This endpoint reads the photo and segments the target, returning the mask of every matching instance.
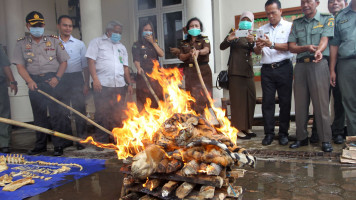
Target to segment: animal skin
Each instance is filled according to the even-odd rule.
[[[190,114],[175,114],[164,123],[154,136],[153,143],[154,143],[143,151],[134,156],[131,170],[132,170],[134,178],[135,177],[144,179],[153,173],[154,173],[161,160],[167,157],[166,152],[174,152],[173,157],[175,159],[179,159],[186,163],[187,163],[194,159],[200,163],[213,163],[218,164],[224,167],[235,165],[239,166],[248,165],[254,168],[256,160],[254,156],[249,155],[246,150],[237,146],[226,136],[219,132],[212,126],[204,118],[195,116]],[[177,156],[177,151],[179,152],[180,156]]]

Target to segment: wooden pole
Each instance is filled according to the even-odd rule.
[[[17,121],[5,118],[0,117],[0,122],[8,124],[22,127],[30,129],[44,133],[50,135],[73,141],[74,142],[81,142],[86,141],[81,138],[69,135],[52,130],[45,128],[37,126],[30,124]],[[91,142],[88,144],[91,144],[95,146],[98,146],[102,148],[107,148],[115,150],[119,150],[118,149],[115,145],[111,144],[104,144],[96,142]]]
[[[159,104],[159,99],[153,89],[145,74],[145,73],[142,68],[142,73],[140,74],[143,78],[147,86],[154,98],[157,103],[158,106]]]
[[[69,135],[55,131],[41,127],[26,123],[20,122],[13,120],[5,118],[0,117],[0,122],[8,124],[22,127],[30,129],[54,136],[59,137],[76,142],[78,142],[82,141],[82,139],[74,136]]]
[[[45,92],[39,89],[36,91],[42,94],[48,98],[54,101],[64,107],[70,110],[84,119],[101,130],[110,135],[113,136],[112,132],[103,127],[81,113],[80,112],[65,104],[55,98],[51,96]]]
[[[209,102],[211,107],[213,107],[213,101],[207,89],[201,74],[200,68],[198,63],[197,58],[196,56],[193,56],[195,66],[196,66],[197,73],[201,84],[203,88],[205,94],[208,99]],[[222,121],[221,120],[217,118],[217,114],[215,113],[214,109],[212,109],[215,115],[216,120],[219,122],[220,126],[223,126],[224,125]]]

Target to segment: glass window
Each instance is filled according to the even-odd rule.
[[[156,8],[156,0],[140,0],[136,1],[138,2],[138,10],[143,10]]]
[[[176,56],[171,54],[170,52],[170,48],[174,47],[178,47],[178,46],[180,42],[183,38],[182,27],[183,29],[182,18],[182,11],[177,11],[179,12],[165,13],[163,15],[164,41],[165,59],[171,59],[176,58]]]
[[[163,0],[162,2],[162,6],[169,6],[177,4],[181,4],[182,2],[182,0]]]
[[[157,20],[156,15],[151,15],[153,16],[149,16],[141,17],[139,19],[139,26],[141,26],[141,24],[146,22],[147,21],[153,22],[152,23],[154,27],[153,27],[155,34],[155,38],[157,38]]]

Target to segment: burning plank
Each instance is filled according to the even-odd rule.
[[[167,158],[163,159],[159,164],[157,169],[157,173],[166,173],[168,167],[169,161],[169,159]]]
[[[215,189],[215,187],[209,186],[203,186],[200,188],[199,197],[200,197],[204,199],[210,199],[214,197]]]
[[[182,161],[174,159],[175,160],[173,160],[169,163],[167,168],[166,173],[168,173],[168,174],[176,171],[182,168],[183,166],[183,165]]]
[[[151,179],[153,180],[148,180],[144,185],[144,187],[150,190],[151,191],[152,191],[157,188],[160,184],[160,180],[158,179]]]
[[[178,186],[178,182],[174,181],[170,181],[164,185],[162,189],[162,197],[166,197],[170,195],[172,191],[176,189]]]
[[[178,198],[182,199],[188,195],[193,189],[195,186],[195,184],[186,182],[185,182],[182,184],[177,188],[176,193],[175,193]]]
[[[199,164],[194,160],[192,160],[188,163],[187,163],[185,167],[183,167],[182,172],[184,176],[194,175],[197,174],[199,168]]]

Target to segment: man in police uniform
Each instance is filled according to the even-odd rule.
[[[311,98],[313,105],[319,138],[322,142],[322,150],[325,152],[331,152],[333,149],[331,143],[331,132],[329,110],[329,81],[330,75],[326,58],[330,55],[328,45],[329,38],[334,36],[334,17],[330,14],[319,13],[316,8],[320,4],[319,0],[301,0],[301,4],[302,10],[305,16],[293,21],[293,26],[288,40],[289,46],[289,50],[293,53],[297,53],[297,65],[295,66],[294,87],[296,122],[296,131],[297,141],[290,145],[290,148],[297,148],[308,145],[308,134],[307,130],[308,110]]]
[[[67,66],[67,61],[69,57],[62,44],[59,40],[57,36],[44,36],[43,34],[45,25],[43,15],[37,11],[33,11],[26,16],[26,26],[30,32],[30,36],[28,36],[18,39],[14,52],[12,63],[16,64],[19,73],[26,82],[29,89],[29,96],[33,112],[34,120],[35,125],[46,128],[50,128],[59,132],[64,132],[67,118],[64,114],[64,109],[54,102],[36,91],[38,89],[43,91],[56,98],[61,99],[56,88]],[[34,149],[29,151],[28,154],[32,155],[47,151],[47,139],[45,134],[38,132],[36,134],[36,144]],[[54,156],[59,156],[63,154],[63,148],[64,140],[57,137],[52,137],[52,141],[54,146]],[[50,115],[50,120],[47,116],[47,108]]]
[[[15,80],[10,67],[10,63],[1,43],[0,45],[0,117],[7,118],[11,118],[10,105],[9,97],[8,92],[8,87],[10,87],[12,93],[13,91],[16,96],[18,90],[17,86],[17,82]],[[11,136],[11,128],[10,124],[0,123],[0,148],[3,153],[10,153],[10,148],[9,148]]]
[[[338,14],[336,18],[335,37],[331,40],[330,45],[330,82],[332,86],[336,87],[336,78],[340,89],[342,97],[342,101],[345,111],[347,120],[348,136],[356,136],[356,91],[354,87],[356,70],[356,25],[356,0],[352,0],[349,6],[343,10]],[[337,68],[337,74],[335,74],[335,65]]]

